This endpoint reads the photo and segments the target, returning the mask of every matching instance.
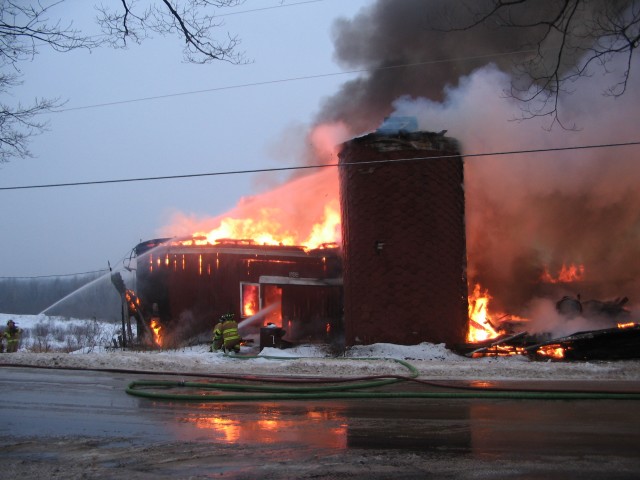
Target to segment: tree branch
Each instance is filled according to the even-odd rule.
[[[454,27],[449,30],[471,30],[477,28],[515,29],[523,33],[519,38],[526,38],[527,42],[519,47],[530,49],[532,45],[536,46],[538,54],[514,64],[514,78],[508,95],[520,102],[522,109],[522,120],[537,117],[547,117],[551,119],[551,127],[557,123],[563,128],[574,129],[561,120],[560,101],[563,96],[571,93],[570,85],[580,78],[590,76],[596,65],[610,73],[608,67],[617,57],[626,56],[626,69],[620,73],[606,91],[610,95],[619,96],[625,93],[630,73],[632,57],[640,41],[640,0],[569,0],[542,2],[538,0],[491,0],[483,12],[476,7],[470,7],[472,21]]]
[[[66,0],[0,0],[0,67],[10,67],[14,73],[0,73],[0,92],[5,93],[19,83],[20,63],[35,58],[39,48],[50,48],[58,52],[67,52],[78,49],[91,49],[107,45],[118,48],[126,48],[128,39],[140,43],[154,33],[165,35],[176,34],[184,39],[185,45],[183,52],[185,60],[194,63],[206,63],[214,61],[224,61],[236,64],[245,62],[244,53],[236,51],[240,42],[237,37],[228,34],[223,42],[218,42],[214,37],[214,29],[222,26],[208,10],[239,5],[244,0],[166,0],[141,6],[134,0],[120,0],[121,10],[114,10],[102,5],[98,7],[97,21],[104,35],[98,36],[88,36],[73,27],[73,22],[63,25],[61,20],[50,20],[55,8],[63,4]],[[36,99],[32,105],[25,107],[19,103],[14,106],[0,104],[0,163],[8,162],[11,157],[29,157],[28,141],[33,136],[43,132],[47,129],[47,123],[35,120],[38,116],[62,105],[59,99]]]

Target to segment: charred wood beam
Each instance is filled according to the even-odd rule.
[[[520,333],[507,337],[503,337],[496,340],[487,345],[467,353],[465,356],[471,358],[475,354],[484,352],[496,346],[503,345],[523,337],[527,335],[527,332],[520,332]]]

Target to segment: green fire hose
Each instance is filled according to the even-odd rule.
[[[419,371],[406,361],[397,359],[359,358],[353,360],[392,360],[406,367],[410,371],[408,376],[386,375],[345,379],[293,379],[247,376],[230,377],[240,382],[178,381],[156,380],[139,380],[131,382],[126,389],[126,393],[135,396],[157,400],[189,401],[195,402],[262,401],[295,400],[412,398],[433,399],[451,398],[462,399],[576,400],[640,400],[640,393],[518,390],[496,389],[490,390],[474,387],[452,387],[468,391],[441,392],[399,391],[363,391],[402,382],[415,382],[443,387],[442,384],[418,380]],[[254,358],[284,360],[300,359],[296,357],[260,357],[232,357],[239,359],[250,359]],[[295,382],[306,384],[294,387],[282,384]],[[268,385],[264,383],[279,383],[282,385]],[[319,383],[323,386],[310,385]]]

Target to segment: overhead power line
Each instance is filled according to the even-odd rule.
[[[104,273],[110,270],[106,269],[103,269],[101,270],[97,270],[84,272],[65,274],[50,275],[28,276],[0,276],[0,279],[38,279],[58,277],[67,277],[84,275]]]
[[[257,8],[253,9],[239,11],[235,12],[222,13],[214,15],[217,17],[220,17],[251,13],[268,10],[304,5],[308,4],[315,3],[323,2],[325,0],[307,0],[294,3],[282,4],[273,6]]]
[[[640,140],[631,142],[616,143],[535,149],[502,151],[482,153],[460,154],[454,154],[426,157],[416,157],[400,159],[389,159],[365,161],[342,163],[324,164],[271,168],[238,170],[190,174],[160,176],[76,182],[18,186],[0,187],[0,191],[83,186],[150,181],[169,180],[215,176],[238,175],[242,174],[274,172],[326,168],[333,167],[344,167],[354,165],[381,164],[406,162],[410,161],[444,159],[449,158],[476,158],[481,157],[515,155],[594,149],[633,146],[640,145]]]
[[[241,84],[237,84],[183,92],[172,93],[160,95],[123,100],[102,103],[89,105],[51,110],[55,113],[60,113],[119,105],[157,100],[169,98],[236,89],[300,81],[323,78],[373,72],[378,71],[424,66],[445,63],[460,62],[474,60],[493,58],[529,53],[537,53],[537,50],[519,50],[510,52],[487,54],[449,59],[431,60],[420,62],[402,64],[373,68],[368,68],[318,74],[261,81]]]

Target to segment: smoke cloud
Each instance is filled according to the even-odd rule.
[[[340,90],[322,104],[315,124],[342,122],[354,136],[373,130],[390,114],[416,116],[421,130],[444,131],[461,142],[463,152],[468,154],[637,141],[637,113],[640,102],[639,84],[632,76],[625,95],[618,99],[601,95],[624,70],[625,65],[609,65],[610,72],[593,70],[593,76],[571,84],[574,94],[561,96],[560,110],[565,125],[577,125],[578,130],[548,129],[549,120],[541,117],[519,122],[523,107],[505,94],[518,79],[513,71],[513,56],[507,53],[528,48],[541,31],[532,29],[478,27],[470,30],[450,31],[450,26],[470,24],[473,12],[460,9],[451,15],[448,1],[403,0],[399,2],[379,1],[352,19],[339,20],[334,27],[335,57],[347,69],[369,69],[369,73],[344,84]],[[629,295],[632,302],[640,302],[640,194],[636,185],[640,175],[639,150],[636,146],[536,154],[482,157],[465,159],[469,279],[490,290],[497,308],[510,313],[522,313],[539,297],[555,299],[581,292],[583,298],[606,299]],[[539,281],[544,271],[556,272],[565,264],[585,264],[584,280],[575,284],[550,284]],[[558,2],[527,2],[514,13],[519,18],[536,19],[535,15]],[[589,19],[589,8],[621,7],[629,2],[594,2],[585,2],[578,15]],[[493,3],[485,1],[472,3],[480,10]],[[577,58],[568,58],[562,68],[570,69]],[[635,62],[630,71],[635,72],[640,66]],[[545,48],[554,47],[552,38]]]
[[[636,186],[640,174],[638,162],[640,151],[636,146],[517,155],[476,157],[465,160],[469,278],[489,289],[502,309],[517,313],[532,297],[572,295],[604,299],[620,296],[638,297],[640,265],[640,194]],[[636,140],[634,120],[640,100],[637,86],[633,84],[622,102],[596,95],[598,80],[588,79],[561,108],[581,124],[581,131],[544,130],[544,120],[508,121],[520,108],[512,100],[499,98],[499,92],[510,80],[508,75],[490,66],[461,79],[457,89],[448,89],[443,103],[404,97],[394,102],[397,114],[417,116],[421,127],[428,130],[449,129],[449,134],[461,140],[464,152],[470,154],[626,142]],[[539,281],[544,271],[556,272],[569,263],[585,265],[584,281],[573,284],[549,284]]]

